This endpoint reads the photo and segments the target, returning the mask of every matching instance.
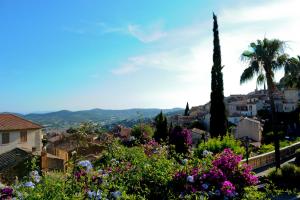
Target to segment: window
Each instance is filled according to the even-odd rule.
[[[9,142],[9,133],[2,133],[2,144],[8,144]]]
[[[27,131],[21,131],[20,134],[21,141],[22,143],[27,142]]]

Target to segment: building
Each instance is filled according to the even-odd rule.
[[[35,123],[12,114],[0,114],[0,154],[2,154],[13,150],[14,149],[18,148],[28,152],[35,152],[39,155],[42,149],[42,126]]]
[[[260,121],[245,117],[247,118],[242,118],[235,129],[233,129],[235,138],[237,138],[238,139],[247,137],[253,141],[258,142],[260,143],[262,138],[262,126],[260,122]]]

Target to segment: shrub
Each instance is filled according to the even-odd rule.
[[[138,143],[143,144],[148,143],[146,142],[150,141],[154,134],[154,130],[153,129],[150,125],[145,124],[141,124],[139,125],[135,125],[132,130],[131,133],[131,135],[135,137]]]
[[[300,167],[300,149],[297,149],[295,152],[295,156],[296,156],[295,160],[295,164]]]
[[[295,166],[297,165],[292,164],[288,163],[290,164],[285,164],[285,165],[281,167],[281,169],[276,172],[275,170],[271,171],[268,176],[275,184],[284,188],[286,188],[291,189],[296,188],[300,189],[299,181],[300,177],[300,167]]]
[[[171,144],[175,145],[175,149],[177,153],[188,153],[189,150],[192,144],[192,135],[190,131],[188,129],[184,128],[182,129],[181,127],[177,126],[172,130],[172,131],[169,139]]]
[[[261,154],[273,151],[274,149],[275,151],[275,148],[273,144],[264,144],[259,148],[258,153],[260,153]]]
[[[223,199],[236,197],[243,194],[243,189],[248,186],[256,185],[258,181],[257,177],[254,176],[251,171],[251,167],[245,164],[239,165],[242,157],[233,153],[230,149],[225,149],[224,151],[216,156],[212,162],[212,167],[205,168],[206,163],[204,160],[197,165],[192,167],[188,167],[176,172],[174,175],[172,184],[174,193],[183,194],[203,193],[204,192],[209,195],[209,199]]]
[[[203,151],[207,150],[214,153],[219,153],[223,151],[223,150],[227,148],[231,149],[234,153],[241,155],[245,155],[245,151],[244,147],[241,146],[241,142],[237,140],[230,134],[225,134],[227,135],[223,136],[223,140],[221,137],[213,138],[209,139],[208,141],[204,143],[205,142],[200,143],[197,149],[195,149],[195,154],[198,158],[202,158],[203,152]]]

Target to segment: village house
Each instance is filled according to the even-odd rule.
[[[42,129],[43,127],[33,122],[27,120],[15,115],[11,114],[0,114],[0,155],[7,152],[11,151],[14,149],[18,148],[28,152],[36,152],[36,154],[40,154],[42,147]]]
[[[42,147],[42,126],[12,114],[0,114],[0,179],[8,182],[12,181],[17,176],[21,177],[27,174],[26,170],[23,169],[26,168],[26,162],[31,159],[33,155],[41,156]]]
[[[236,128],[234,130],[233,128],[233,133],[236,139],[242,139],[246,137],[247,137],[252,141],[258,143],[254,146],[260,146],[262,138],[262,129],[263,131],[262,125],[260,122],[260,121],[253,119],[245,117],[240,120]]]

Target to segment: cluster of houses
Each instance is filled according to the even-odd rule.
[[[96,159],[96,155],[104,149],[97,144],[97,137],[94,135],[89,135],[86,139],[87,146],[79,145],[77,138],[74,135],[66,133],[44,135],[44,128],[40,125],[13,114],[0,114],[0,180],[3,180],[7,182],[13,180],[15,176],[24,176],[28,163],[34,156],[37,156],[41,169],[45,171],[50,170],[65,170],[67,164],[70,159],[71,155],[75,150],[79,152],[87,158],[91,160]]]
[[[240,94],[238,95],[231,95],[224,99],[228,120],[232,124],[236,126],[232,131],[233,135],[237,138],[241,138],[248,137],[254,141],[256,145],[260,144],[262,137],[263,124],[257,119],[257,115],[260,110],[270,110],[270,102],[266,88],[262,90],[255,90],[255,91],[245,95]],[[195,121],[201,122],[204,127],[204,129],[209,130],[210,112],[210,103],[207,104],[190,108],[189,116],[177,115],[169,117],[168,121],[173,123],[173,125],[188,126]],[[285,112],[283,113],[291,112],[297,109],[300,99],[300,90],[296,89],[284,89],[282,90],[277,90],[274,95],[275,104],[275,108],[277,112]]]
[[[22,117],[11,114],[0,114],[0,180],[16,174],[21,165],[34,156],[39,156],[41,164],[42,170],[64,170],[72,154],[75,150],[91,160],[96,159],[104,147],[101,147],[101,141],[107,140],[107,138],[100,138],[96,135],[91,134],[86,138],[87,146],[78,145],[78,140],[74,134],[62,133],[44,135],[44,128],[40,125],[22,118]],[[225,104],[227,112],[228,121],[236,126],[232,130],[232,134],[239,139],[246,137],[250,139],[255,146],[259,146],[262,139],[262,124],[257,118],[258,110],[270,109],[270,102],[266,90],[256,90],[246,95],[231,95],[225,98]],[[195,144],[206,137],[209,129],[210,109],[210,103],[200,106],[192,107],[189,112],[189,116],[178,115],[170,116],[167,121],[175,126],[178,125],[187,127],[196,121],[202,123],[204,131],[198,128],[192,128],[193,142]],[[277,112],[290,112],[297,109],[300,98],[300,90],[292,89],[285,89],[287,90],[277,91],[275,95],[275,104]],[[130,138],[131,129],[121,126],[117,126],[112,131],[114,136],[118,136],[122,139]],[[102,134],[107,137],[113,136],[108,134]]]

